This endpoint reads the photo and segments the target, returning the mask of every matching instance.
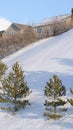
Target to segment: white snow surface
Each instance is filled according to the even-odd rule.
[[[4,31],[5,30],[10,26],[11,22],[6,19],[2,17],[0,17],[0,31]]]
[[[22,67],[24,71],[26,76],[26,80],[28,84],[28,85],[32,91],[32,92],[28,98],[31,104],[31,106],[30,107],[26,107],[26,109],[21,109],[20,111],[13,115],[4,111],[0,110],[0,130],[54,130],[73,130],[73,109],[68,102],[66,105],[66,107],[70,108],[69,109],[61,119],[55,121],[50,119],[48,121],[43,115],[43,114],[45,111],[44,102],[45,100],[44,91],[43,91],[45,87],[47,81],[49,81],[49,78],[53,76],[53,74],[57,74],[62,80],[64,85],[66,86],[67,92],[67,96],[66,96],[62,98],[68,99],[66,98],[71,97],[69,90],[70,86],[71,87],[73,88],[73,29],[71,30],[58,36],[53,37],[46,39],[38,41],[30,45],[3,59],[3,62],[7,64],[11,70],[11,66],[17,61],[19,62]]]

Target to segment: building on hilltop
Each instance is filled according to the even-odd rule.
[[[28,27],[29,29],[31,26],[19,24],[17,23],[13,23],[4,31],[3,36],[3,37],[7,37],[12,36],[19,32],[23,33],[22,32]]]
[[[37,33],[39,38],[47,38],[48,37],[57,35],[69,30],[70,29],[73,27],[73,22],[71,16],[72,15],[60,15],[62,16],[57,16],[44,20],[42,23],[34,25],[33,27],[34,29]]]
[[[4,37],[9,37],[15,35],[17,33],[23,33],[25,29],[26,32],[26,28],[32,28],[31,32],[33,29],[34,31],[37,35],[39,39],[40,37],[40,39],[49,37],[57,35],[65,32],[72,28],[73,28],[73,8],[71,11],[71,14],[57,16],[50,18],[46,19],[42,22],[38,24],[36,24],[32,26],[15,23],[12,23],[6,30],[0,31],[0,38],[2,37],[6,38]]]

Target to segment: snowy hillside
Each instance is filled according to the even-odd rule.
[[[26,79],[28,83],[28,86],[31,88],[32,92],[32,93],[29,98],[31,105],[31,107],[27,107],[24,111],[23,109],[18,112],[17,113],[16,115],[12,115],[7,113],[0,110],[0,129],[3,130],[54,130],[72,130],[73,128],[73,109],[68,102],[67,107],[69,107],[69,108],[65,116],[59,120],[56,121],[50,120],[47,121],[43,114],[45,110],[44,105],[43,107],[44,101],[45,99],[43,90],[47,80],[48,82],[49,80],[49,78],[52,77],[53,74],[57,74],[62,80],[67,89],[67,94],[66,99],[68,95],[69,96],[70,96],[69,89],[71,86],[73,89],[73,30],[70,30],[70,31],[58,36],[47,39],[41,40],[33,44],[28,46],[13,54],[3,59],[3,63],[4,61],[11,69],[11,65],[17,61],[18,61],[24,70],[25,71]]]

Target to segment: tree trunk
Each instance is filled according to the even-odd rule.
[[[15,100],[14,101],[15,105],[14,110],[17,111],[17,105],[16,101],[16,97],[15,95]]]
[[[54,104],[54,114],[56,114],[56,106]]]

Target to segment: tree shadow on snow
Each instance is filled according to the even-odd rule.
[[[52,59],[58,62],[58,63],[62,65],[66,65],[70,67],[73,67],[73,59],[67,58],[54,58]]]

